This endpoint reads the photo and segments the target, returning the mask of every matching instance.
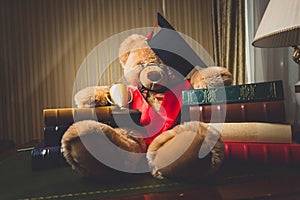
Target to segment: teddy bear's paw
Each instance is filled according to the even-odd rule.
[[[205,124],[198,122],[189,122],[182,125],[179,125],[172,129],[158,136],[149,146],[147,154],[148,163],[153,176],[157,178],[168,178],[192,181],[206,178],[212,176],[218,170],[222,163],[224,158],[224,145],[219,136],[219,132]],[[164,134],[167,133],[167,138]],[[211,140],[212,137],[216,140]]]
[[[194,89],[208,88],[213,87],[218,87],[222,86],[231,85],[232,83],[232,74],[226,69],[227,68],[214,66],[215,67],[210,67],[199,70],[196,71],[191,78],[191,83]]]
[[[109,91],[109,88],[106,86],[96,86],[92,87],[87,87],[83,89],[76,93],[76,94],[74,97],[75,102],[76,106],[81,108],[84,107],[89,107],[104,106],[109,104],[107,99],[106,96]]]

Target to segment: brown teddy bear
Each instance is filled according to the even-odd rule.
[[[162,29],[152,38],[134,34],[123,41],[119,49],[119,59],[123,69],[128,88],[132,93],[132,101],[129,105],[129,109],[138,109],[141,113],[140,125],[115,128],[96,121],[80,121],[75,123],[67,130],[62,139],[62,148],[65,158],[71,166],[85,176],[94,177],[99,177],[103,179],[110,179],[114,176],[118,177],[128,173],[142,173],[150,171],[154,177],[182,178],[186,179],[203,177],[213,174],[219,167],[224,159],[223,150],[224,146],[220,138],[220,132],[204,123],[194,121],[190,122],[180,123],[181,117],[181,92],[188,89],[213,87],[232,84],[232,75],[224,67],[210,67],[195,71],[192,75],[190,80],[185,79],[186,75],[196,66],[183,59],[194,53],[174,29],[160,14],[157,22]],[[89,107],[110,105],[106,97],[110,86],[96,86],[85,88],[74,96],[77,107]],[[167,48],[169,44],[183,49],[183,56],[176,56],[182,52]],[[161,52],[160,45],[164,48]],[[195,64],[203,64],[201,61]],[[180,44],[176,44],[179,40]]]

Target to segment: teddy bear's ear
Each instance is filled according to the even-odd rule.
[[[119,50],[119,59],[122,66],[123,68],[126,63],[130,54],[131,51],[134,50],[144,48],[149,48],[148,43],[147,45],[146,37],[142,35],[134,34],[126,38],[121,44]]]

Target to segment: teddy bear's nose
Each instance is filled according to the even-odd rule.
[[[149,80],[154,82],[157,81],[161,80],[162,76],[161,73],[160,73],[156,71],[150,71],[152,72],[148,72],[147,76]]]

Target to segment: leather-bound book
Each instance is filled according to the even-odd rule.
[[[269,165],[283,165],[287,166],[289,165],[300,166],[300,144],[292,143],[288,144],[274,143],[257,143],[237,142],[239,143],[231,142],[225,142],[225,161],[229,163],[241,162],[252,163],[262,164]]]
[[[223,123],[209,123],[209,125],[215,128],[220,131],[223,142],[250,142],[271,143],[292,143],[292,137],[293,135],[292,130],[292,126],[289,124],[265,123],[261,122],[227,122]]]
[[[281,80],[276,81],[262,82],[257,83],[244,84],[228,86],[212,88],[196,89],[192,90],[186,90],[182,92],[182,102],[184,106],[199,105],[217,104],[228,103],[255,102],[260,101],[269,101],[282,100],[284,99],[283,84]]]
[[[109,125],[113,127],[127,127],[131,125],[140,125],[141,112],[137,110],[131,109],[120,109],[115,106],[104,106],[106,107],[84,108],[68,108],[46,109],[43,110],[44,124],[45,124],[44,131],[44,142],[46,146],[61,146],[61,139],[66,130],[70,127],[69,126],[75,122],[85,120],[95,120]]]
[[[137,124],[141,123],[140,122],[141,113],[137,110],[129,109],[125,109],[121,110],[115,106],[102,106],[104,107],[84,108],[67,108],[45,109],[43,110],[43,114],[44,122],[45,126],[58,126],[63,125],[65,126],[73,124],[75,122],[85,120],[94,120],[108,124],[115,127],[126,126],[128,121],[132,121]]]
[[[34,148],[31,152],[31,167],[33,171],[37,170],[50,169],[60,167],[64,167],[69,166],[64,157],[61,151],[61,147],[59,146],[54,146],[52,147],[38,147]]]
[[[254,102],[242,103],[226,104],[208,105],[204,105],[190,106],[187,110],[189,113],[190,120],[193,120],[205,122],[260,122],[281,123],[285,123],[285,111],[284,100],[278,101]]]

